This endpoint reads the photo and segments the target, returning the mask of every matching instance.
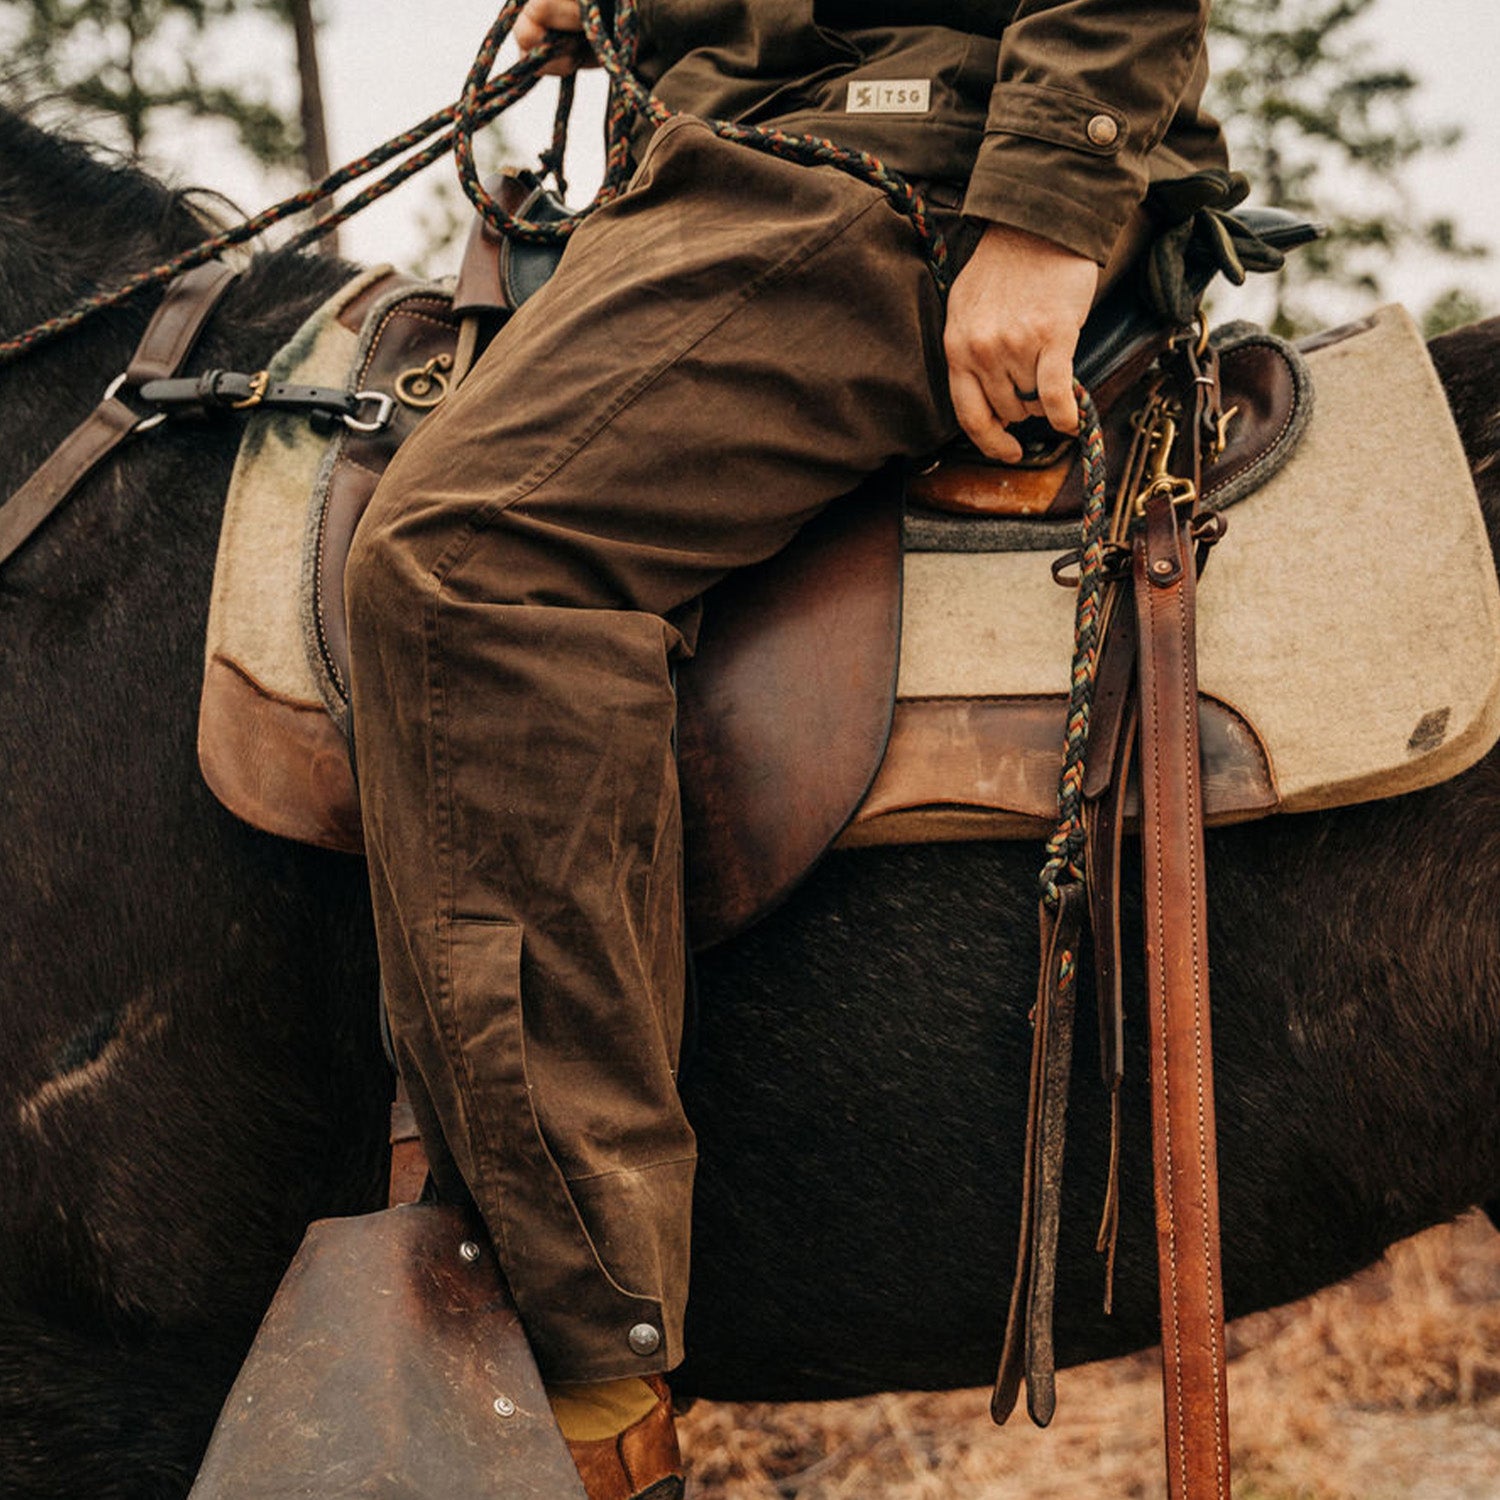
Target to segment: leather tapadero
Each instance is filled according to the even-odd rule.
[[[311,1225],[222,1410],[190,1500],[281,1500],[300,1494],[328,1500],[450,1500],[473,1496],[496,1500],[588,1500],[558,1428],[513,1305],[485,1237],[454,1206],[406,1206],[358,1218],[323,1220]]]

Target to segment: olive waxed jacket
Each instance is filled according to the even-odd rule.
[[[639,0],[643,36],[639,66],[673,110],[818,135],[871,152],[912,179],[950,186],[967,216],[1028,229],[1102,262],[1151,182],[1226,164],[1220,129],[1199,107],[1207,73],[1204,40],[1209,0],[661,0]]]

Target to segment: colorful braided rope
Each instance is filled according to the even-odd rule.
[[[239,224],[133,276],[113,288],[81,300],[68,310],[0,343],[0,365],[7,364],[74,327],[99,310],[119,305],[149,287],[163,285],[179,274],[261,236],[277,224],[309,210],[336,191],[386,165],[425,141],[429,144],[391,169],[388,173],[292,240],[292,248],[305,248],[455,148],[459,135],[455,126],[459,107],[451,106],[433,114],[375,150],[339,168],[317,183],[284,199]],[[475,124],[487,123],[533,87],[557,45],[552,43],[529,54],[493,84],[482,90],[470,110]]]
[[[632,126],[642,119],[662,124],[673,113],[653,96],[634,70],[640,32],[636,0],[617,0],[613,31],[606,25],[599,0],[581,0],[587,40],[611,79],[611,102],[606,121],[606,154],[604,180],[593,201],[580,212],[547,222],[526,220],[507,213],[481,185],[473,151],[474,133],[530,91],[542,77],[545,64],[571,44],[565,36],[552,36],[491,81],[495,58],[518,18],[524,0],[506,0],[479,49],[458,101],[320,181],[219,234],[0,343],[0,366],[72,329],[94,313],[119,304],[237,246],[248,243],[289,218],[311,210],[335,192],[412,152],[383,175],[290,241],[292,248],[305,248],[451,151],[466,194],[499,234],[530,243],[556,243],[566,238],[588,214],[621,194],[629,177]],[[724,138],[805,165],[831,165],[878,186],[913,223],[941,284],[946,284],[947,247],[911,184],[870,154],[841,147],[826,139],[710,120],[709,125]],[[561,167],[574,94],[574,79],[565,76],[560,87],[552,140],[539,165],[565,190]]]
[[[632,125],[643,120],[659,126],[672,118],[675,113],[654,96],[635,70],[640,35],[637,0],[616,0],[613,31],[605,22],[600,0],[580,0],[586,39],[610,79],[611,95],[606,120],[606,164],[602,187],[589,207],[559,220],[529,221],[509,213],[483,188],[473,161],[469,130],[464,129],[469,98],[484,88],[501,42],[511,29],[520,0],[510,0],[490,30],[466,82],[455,151],[460,179],[471,201],[498,233],[522,241],[555,243],[567,237],[589,213],[621,194],[629,177]],[[704,122],[721,138],[803,165],[836,167],[884,191],[915,227],[941,284],[946,282],[947,248],[921,197],[904,178],[869,153],[837,145],[826,138],[714,120]],[[559,159],[569,100],[560,100],[557,132],[548,158]]]
[[[1103,435],[1098,413],[1087,390],[1075,381],[1074,392],[1079,405],[1085,493],[1075,614],[1075,642],[1058,802],[1060,820],[1046,847],[1047,859],[1039,877],[1042,900],[1056,910],[1062,882],[1083,882],[1086,835],[1082,814],[1085,761],[1101,642],[1100,621],[1106,579],[1105,546],[1108,523]]]

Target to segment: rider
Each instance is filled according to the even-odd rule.
[[[926,454],[962,430],[995,459],[1020,457],[1010,426],[1031,415],[1076,432],[1071,355],[1101,276],[1151,182],[1224,163],[1217,126],[1203,115],[1205,0],[656,0],[641,6],[640,72],[677,116],[638,142],[630,191],[584,221],[552,281],[513,317],[462,385],[397,454],[364,520],[348,567],[355,737],[384,980],[399,1062],[444,1192],[471,1195],[486,1222],[592,1500],[681,1494],[675,1439],[657,1375],[681,1360],[694,1143],[675,1090],[685,982],[680,826],[673,752],[673,665],[694,651],[699,596],[728,571],[768,557],[820,508],[890,459]],[[866,150],[919,184],[960,268],[945,302],[913,225],[880,189],[833,166],[803,166],[719,137],[700,121],[725,118]],[[582,27],[578,0],[527,0],[514,32],[523,48]],[[577,66],[582,40],[553,70]]]

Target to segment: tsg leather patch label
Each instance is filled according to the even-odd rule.
[[[931,83],[927,78],[898,80],[856,81],[849,84],[846,113],[926,113],[930,107]]]

